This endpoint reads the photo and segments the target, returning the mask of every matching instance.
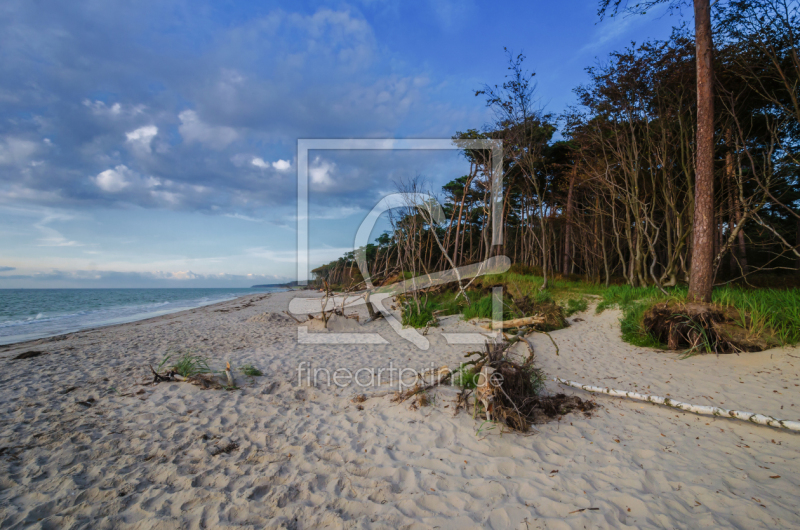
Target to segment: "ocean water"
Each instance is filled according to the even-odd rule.
[[[175,312],[199,307],[250,294],[281,291],[286,289],[265,287],[253,289],[247,288],[192,288],[172,289],[166,288],[144,289],[0,289],[0,344],[7,344],[57,335],[102,326],[135,321]]]

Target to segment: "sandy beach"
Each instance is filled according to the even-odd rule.
[[[3,365],[0,422],[0,528],[112,528],[116,529],[245,528],[794,528],[800,526],[800,434],[733,420],[682,413],[666,407],[592,394],[548,383],[549,391],[576,394],[601,406],[591,417],[571,413],[526,435],[493,429],[463,412],[453,416],[455,389],[441,389],[432,405],[414,411],[373,389],[306,384],[297,377],[299,363],[332,370],[397,366],[423,370],[432,364],[455,367],[474,346],[447,344],[441,333],[477,328],[452,316],[428,333],[430,348],[424,351],[398,336],[383,319],[366,325],[344,321],[349,331],[379,332],[387,344],[297,344],[297,323],[281,314],[297,292],[252,296],[148,320],[0,347]],[[738,355],[704,355],[681,360],[679,353],[640,348],[621,342],[617,310],[594,315],[593,308],[569,318],[571,326],[551,334],[561,348],[558,356],[546,335],[533,335],[538,365],[551,377],[669,397],[690,403],[757,412],[789,420],[800,420],[800,348],[784,348]],[[207,357],[215,368],[252,364],[265,372],[263,377],[237,376],[238,390],[203,390],[186,382],[153,384],[149,364],[156,366],[169,352],[190,351]],[[359,405],[351,399],[362,391],[371,397]]]

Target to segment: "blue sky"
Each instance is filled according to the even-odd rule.
[[[656,12],[643,16],[598,21],[596,1],[528,1],[286,2],[135,0],[50,1],[6,0],[0,4],[0,287],[236,287],[294,279],[296,272],[296,143],[298,138],[449,138],[455,131],[482,127],[491,117],[474,91],[486,83],[501,83],[507,69],[503,48],[527,54],[526,67],[536,72],[539,99],[549,112],[559,113],[575,101],[571,89],[586,81],[585,69],[634,41],[665,37],[682,19]],[[311,155],[310,249],[313,266],[350,251],[359,222],[396,179],[422,174],[434,188],[466,172],[466,165],[451,153],[320,153]]]

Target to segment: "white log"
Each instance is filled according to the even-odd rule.
[[[590,392],[604,394],[616,397],[627,397],[633,399],[667,406],[685,411],[703,415],[709,415],[717,417],[728,417],[758,424],[787,429],[800,432],[800,422],[796,421],[782,420],[769,416],[750,412],[731,410],[710,406],[703,406],[680,402],[672,399],[658,396],[640,394],[638,393],[588,385],[566,380],[557,377],[553,379],[559,383]]]

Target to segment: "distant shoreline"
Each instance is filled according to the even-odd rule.
[[[291,282],[276,284],[260,284],[251,286],[250,288],[288,288],[301,287],[296,280]]]
[[[245,293],[226,299],[171,311],[144,313],[117,321],[93,326],[73,328],[68,330],[36,337],[28,337],[18,336],[19,340],[6,341],[9,337],[0,337],[0,351],[28,343],[41,343],[61,340],[71,335],[119,326],[123,326],[166,318],[173,318],[174,316],[220,305],[235,302],[255,296],[265,295],[284,291],[274,291],[269,293]]]

